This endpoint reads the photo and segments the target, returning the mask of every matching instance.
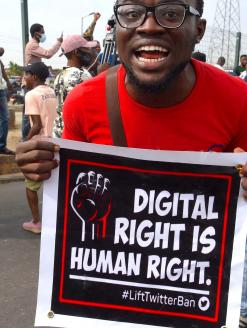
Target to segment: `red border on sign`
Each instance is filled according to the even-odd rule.
[[[230,195],[232,183],[232,177],[227,175],[200,173],[176,172],[143,169],[125,166],[78,160],[67,160],[67,171],[66,182],[64,216],[63,241],[62,244],[62,263],[60,284],[59,297],[59,302],[63,303],[80,305],[105,308],[135,312],[140,312],[144,313],[179,317],[202,320],[203,321],[213,322],[217,323],[219,318],[220,302],[220,298],[223,274],[223,267],[225,251],[226,234],[229,214],[228,212],[230,201]],[[65,269],[66,246],[68,215],[69,187],[71,167],[72,164],[82,164],[92,166],[102,167],[116,170],[120,170],[153,174],[181,176],[200,177],[215,179],[226,179],[228,184],[226,198],[226,203],[223,222],[222,239],[221,248],[220,263],[218,273],[218,280],[216,298],[216,304],[214,317],[205,316],[185,313],[179,313],[167,311],[163,311],[137,307],[124,306],[120,305],[75,300],[71,299],[67,299],[63,297],[64,279]]]

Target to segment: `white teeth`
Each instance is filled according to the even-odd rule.
[[[161,58],[151,59],[152,58],[147,58],[139,57],[138,60],[142,62],[149,63],[160,62],[166,59],[164,58],[166,57]]]
[[[137,52],[141,52],[138,54],[137,53],[137,57],[140,62],[147,63],[154,63],[161,62],[165,60],[169,53],[170,52],[166,49],[160,46],[154,45],[145,45],[147,46],[142,46],[137,49]],[[149,57],[153,57],[152,55],[143,57],[142,58],[141,54],[142,51],[149,52],[155,51],[160,53],[160,54],[159,58],[146,58]]]
[[[168,52],[168,50],[159,46],[152,45],[150,46],[143,46],[137,49],[137,51],[154,51],[165,52],[163,53]]]

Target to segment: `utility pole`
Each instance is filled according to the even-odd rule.
[[[225,57],[226,61],[226,68],[233,68],[235,63],[235,53],[237,40],[237,36],[240,31],[240,5],[239,0],[218,0],[217,5],[212,33],[210,42],[209,55],[209,59],[211,63],[216,63],[217,59],[221,56]]]
[[[21,12],[22,30],[22,36],[23,54],[23,64],[25,64],[25,47],[27,43],[29,40],[29,32],[28,15],[28,0],[21,0]]]
[[[235,65],[234,65],[235,67],[239,65],[240,52],[241,48],[241,40],[242,36],[241,32],[238,32],[237,34],[236,41],[236,45],[235,60]]]

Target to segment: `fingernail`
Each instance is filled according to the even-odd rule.
[[[236,164],[236,167],[241,177],[242,175],[243,177],[243,172],[242,174],[243,169],[243,165],[242,164],[238,164],[237,166]]]

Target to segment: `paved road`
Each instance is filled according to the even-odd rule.
[[[36,306],[38,279],[39,251],[40,236],[22,230],[21,225],[23,221],[30,218],[30,213],[26,203],[25,194],[24,182],[13,182],[5,184],[0,184],[0,277],[0,328],[33,328]]]

